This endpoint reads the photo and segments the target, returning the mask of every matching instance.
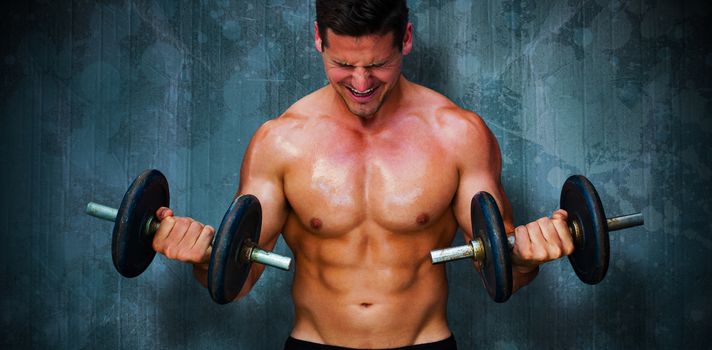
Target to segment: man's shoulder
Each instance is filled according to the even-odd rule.
[[[266,121],[257,129],[252,138],[252,144],[274,151],[276,151],[283,146],[285,141],[289,141],[295,133],[295,132],[302,128],[307,118],[299,114],[286,112],[276,118]]]
[[[279,155],[283,155],[288,153],[286,147],[293,152],[295,144],[301,144],[304,137],[305,132],[314,121],[314,106],[319,104],[315,103],[320,99],[319,95],[322,88],[305,96],[292,105],[280,115],[273,119],[267,121],[260,126],[254,134],[252,140],[253,147],[262,149],[272,154]]]
[[[451,151],[458,164],[476,164],[483,169],[485,163],[499,164],[500,160],[499,146],[495,137],[483,118],[474,111],[461,107],[440,93],[423,87],[418,99],[428,106],[430,112],[424,114],[429,121],[430,129],[433,135],[444,148]]]
[[[266,129],[276,131],[286,127],[294,126],[292,125],[307,122],[309,116],[312,115],[314,105],[319,101],[323,92],[324,88],[322,88],[312,92],[296,101],[290,106],[280,115],[273,119],[272,119],[265,123],[261,129]]]
[[[324,96],[328,89],[328,85],[327,85],[304,96],[292,104],[278,119],[286,119],[286,121],[295,121],[313,115],[315,111],[315,107],[323,105]]]
[[[441,93],[420,85],[414,84],[414,89],[413,99],[421,105],[427,106],[427,112],[423,114],[426,115],[431,122],[434,130],[439,131],[446,139],[458,142],[470,142],[474,140],[489,140],[491,136],[491,132],[482,117],[473,111],[462,107],[458,105]]]

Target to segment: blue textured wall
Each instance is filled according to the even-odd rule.
[[[84,204],[92,199],[117,206],[127,185],[144,168],[157,167],[169,176],[174,209],[217,225],[236,188],[242,154],[255,128],[325,82],[320,61],[312,46],[313,3],[307,0],[237,1],[38,1],[2,6],[0,50],[0,294],[0,345],[5,348],[209,348],[278,349],[289,332],[293,315],[289,294],[291,275],[273,270],[267,271],[251,295],[241,302],[218,307],[192,279],[189,267],[159,257],[144,275],[127,281],[114,272],[110,256],[110,224],[83,215]],[[503,305],[491,303],[469,263],[450,264],[450,322],[462,348],[707,348],[712,312],[708,294],[712,286],[711,161],[712,141],[712,56],[709,25],[711,7],[707,1],[638,0],[440,1],[410,2],[415,31],[415,52],[406,59],[405,74],[411,79],[442,92],[461,105],[481,113],[498,138],[504,157],[504,183],[519,223],[545,215],[557,206],[560,186],[569,173],[585,173],[597,186],[609,215],[643,210],[647,226],[612,235],[610,271],[605,281],[593,287],[580,283],[565,260],[547,264],[535,282]],[[276,251],[290,254],[281,240]]]

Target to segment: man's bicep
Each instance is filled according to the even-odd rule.
[[[237,195],[250,194],[258,198],[262,211],[262,222],[260,240],[259,244],[263,249],[272,250],[286,219],[287,213],[286,201],[280,184],[274,183],[273,181],[258,179],[253,179],[245,183],[241,181],[241,185]]]
[[[471,207],[472,196],[481,191],[485,191],[492,195],[497,203],[505,224],[505,231],[513,230],[511,223],[511,206],[505,194],[501,181],[502,161],[499,146],[494,136],[482,121],[477,117],[466,148],[467,152],[462,151],[460,160],[459,169],[460,176],[455,205],[455,212],[457,220],[465,235],[466,240],[472,239]]]
[[[279,157],[279,153],[270,143],[270,129],[265,125],[257,131],[246,152],[240,172],[240,184],[237,195],[250,194],[258,198],[262,208],[262,224],[260,240],[260,246],[265,249],[271,250],[276,242],[287,216],[287,202],[283,188],[283,167]]]
[[[502,188],[499,178],[495,179],[490,176],[491,174],[481,173],[472,175],[465,177],[464,174],[461,179],[455,204],[455,212],[458,223],[464,234],[467,240],[472,239],[471,202],[474,195],[482,191],[487,192],[493,196],[505,222],[505,229],[509,230],[510,228],[508,223],[511,222],[511,210],[509,202]]]

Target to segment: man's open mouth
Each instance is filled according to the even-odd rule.
[[[379,87],[373,87],[364,91],[360,91],[352,88],[351,87],[347,87],[352,94],[356,97],[361,98],[365,98],[370,96],[374,94],[375,90]]]

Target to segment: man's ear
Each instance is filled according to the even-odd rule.
[[[316,50],[320,53],[323,53],[323,42],[321,37],[320,36],[318,25],[316,21],[314,21],[314,32],[315,46]]]
[[[413,43],[413,26],[411,22],[409,22],[406,27],[406,29],[404,33],[402,45],[402,52],[403,56],[407,55],[412,51]]]

